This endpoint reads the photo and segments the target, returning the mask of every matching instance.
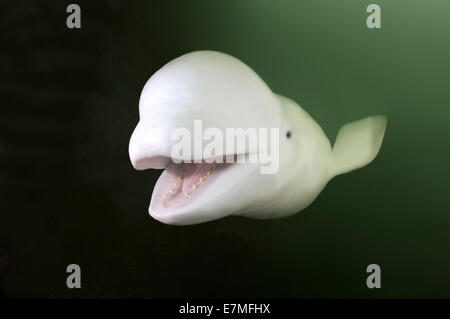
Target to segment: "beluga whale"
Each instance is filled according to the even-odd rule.
[[[340,128],[333,146],[315,120],[293,100],[273,92],[268,86],[249,66],[228,54],[212,51],[196,51],[181,56],[167,63],[151,76],[144,86],[139,99],[139,121],[130,138],[129,155],[133,167],[138,170],[164,169],[154,187],[148,209],[151,216],[162,223],[176,225],[186,225],[202,223],[233,215],[261,219],[279,218],[295,214],[310,205],[333,177],[358,169],[370,163],[380,150],[387,122],[386,117],[382,115],[371,116],[346,124]],[[210,156],[203,152],[176,153],[182,138],[173,133],[181,129],[185,132],[198,133],[198,122],[205,128],[213,128],[223,133],[230,128],[239,129],[243,132],[260,132],[264,129],[278,134],[270,134],[270,143],[245,143],[245,147],[234,147],[233,141],[225,139],[220,143],[214,142],[216,147]],[[220,134],[208,134],[204,130],[200,144],[192,143],[204,149]],[[263,173],[269,164],[262,159],[273,159],[277,163]],[[251,157],[262,160],[245,160]]]

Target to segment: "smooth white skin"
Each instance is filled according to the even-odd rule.
[[[384,133],[385,119],[380,117],[370,119],[359,125],[356,134],[352,133],[354,125],[350,124],[345,135],[357,136],[352,140],[361,147],[348,160],[345,155],[349,147],[345,140],[340,144],[339,167],[329,141],[320,127],[297,103],[285,97],[274,94],[253,70],[240,61],[226,54],[210,51],[199,51],[184,55],[166,64],[148,80],[141,94],[139,106],[140,120],[130,140],[129,151],[131,161],[135,169],[166,168],[170,161],[171,149],[176,142],[169,139],[174,128],[185,127],[192,131],[194,120],[202,119],[205,128],[216,127],[224,131],[228,128],[280,128],[279,169],[276,174],[260,174],[260,164],[233,164],[228,168],[193,201],[177,209],[162,212],[154,209],[158,199],[153,191],[149,212],[152,217],[166,224],[185,225],[206,222],[230,215],[238,215],[261,219],[283,217],[301,211],[313,201],[331,178],[336,175],[365,165],[373,159],[378,151]],[[246,152],[265,152],[250,145]],[[291,130],[291,138],[287,138],[285,133]],[[377,127],[374,134],[373,126]]]

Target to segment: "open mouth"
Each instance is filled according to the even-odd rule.
[[[150,206],[153,211],[158,213],[171,212],[189,205],[193,203],[197,200],[202,197],[205,192],[226,169],[234,164],[226,163],[216,163],[218,162],[208,163],[204,161],[201,163],[181,163],[177,164],[172,162],[168,165],[159,178],[154,189]]]

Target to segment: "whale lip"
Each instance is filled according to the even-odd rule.
[[[202,220],[209,219],[204,216],[210,203],[216,200],[220,197],[220,193],[215,190],[211,190],[212,186],[216,184],[218,179],[222,179],[226,177],[227,173],[235,163],[226,163],[225,160],[220,161],[214,160],[204,160],[196,162],[186,162],[176,163],[169,159],[169,163],[164,170],[158,179],[154,187],[149,207],[149,212],[151,216],[161,222],[168,224],[189,224],[196,219]]]

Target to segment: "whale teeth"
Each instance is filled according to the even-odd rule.
[[[182,184],[182,180],[181,176],[177,176],[176,180],[165,195],[163,197],[161,201],[165,208],[166,207],[171,204],[175,204],[175,202],[176,190],[180,189],[180,187]],[[193,184],[192,187],[191,191],[183,192],[183,194],[186,199],[190,199],[191,197],[191,193],[195,190],[199,188],[200,184],[201,184],[206,181],[207,176],[211,176],[211,174],[215,171],[216,165],[213,165],[206,173],[206,174],[202,176],[198,179],[197,183]]]
[[[214,172],[215,168],[215,165],[213,165],[211,169],[207,171],[206,175],[209,176],[213,173],[211,172]]]

